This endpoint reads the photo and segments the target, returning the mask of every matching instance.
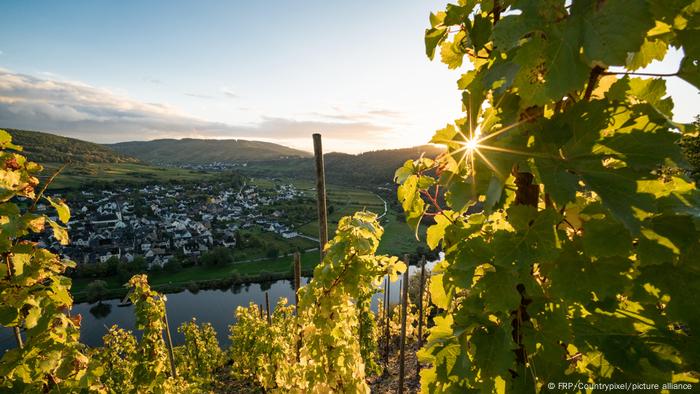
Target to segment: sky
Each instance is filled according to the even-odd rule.
[[[460,92],[455,88],[459,73],[425,57],[423,38],[429,12],[444,8],[445,0],[318,1],[106,0],[39,1],[3,0],[0,22],[4,30],[0,38],[0,127],[40,130],[101,143],[162,138],[237,138],[269,141],[312,151],[311,133],[322,132],[325,150],[355,153],[370,150],[405,147],[426,143],[435,131],[461,116]],[[676,121],[689,122],[697,113],[697,90],[678,78],[668,80],[669,92],[676,103]],[[650,66],[649,71],[675,72],[681,54],[671,52],[668,61]]]

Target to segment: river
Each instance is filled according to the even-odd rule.
[[[181,344],[185,338],[176,330],[181,324],[194,318],[199,322],[210,322],[216,330],[221,346],[228,346],[228,326],[235,322],[234,310],[239,306],[247,306],[251,301],[259,305],[265,305],[265,292],[268,292],[272,309],[280,297],[286,297],[290,303],[294,303],[294,291],[292,282],[288,280],[279,280],[274,282],[256,283],[244,285],[236,285],[224,290],[201,290],[194,293],[187,290],[177,293],[167,294],[166,308],[171,331],[175,345]],[[133,305],[119,306],[120,300],[107,300],[100,303],[83,303],[75,304],[70,313],[82,315],[81,332],[81,342],[93,347],[101,346],[103,336],[113,324],[128,330],[134,330],[135,318]],[[0,354],[16,345],[11,329],[3,326],[0,330]],[[390,292],[392,303],[399,303],[400,278],[392,283]],[[382,294],[376,294],[372,306],[375,311]],[[410,273],[416,272],[418,267],[410,266]],[[436,262],[429,262],[425,267],[432,268]],[[302,278],[302,284],[306,284],[309,278]]]

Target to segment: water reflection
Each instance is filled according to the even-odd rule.
[[[89,309],[89,313],[98,320],[106,317],[111,313],[112,305],[108,303],[104,303],[100,302],[95,305]]]

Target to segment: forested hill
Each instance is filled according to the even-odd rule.
[[[186,138],[184,139],[163,139],[148,141],[132,141],[106,145],[118,152],[138,158],[149,163],[178,165],[179,164],[207,164],[219,162],[245,162],[265,160],[273,160],[292,157],[310,157],[310,153],[280,145],[267,142],[229,139],[225,140],[194,139]]]
[[[395,172],[406,160],[418,158],[422,153],[429,157],[434,157],[443,151],[440,147],[429,145],[423,145],[409,148],[372,151],[354,155],[341,153],[329,153],[324,155],[326,179],[328,183],[352,186],[370,185],[374,186],[391,183]],[[247,175],[257,177],[268,177],[272,174],[281,177],[311,179],[315,178],[314,162],[312,158],[275,160],[252,163],[240,171]]]
[[[4,129],[12,135],[13,139],[13,143],[24,147],[24,154],[34,161],[41,163],[62,163],[70,161],[76,163],[136,163],[140,160],[125,154],[119,153],[109,148],[102,145],[81,140],[42,132],[11,129]]]

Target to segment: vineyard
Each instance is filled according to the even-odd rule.
[[[700,89],[700,0],[546,0],[463,0],[431,15],[424,42],[429,59],[437,54],[449,69],[463,70],[457,82],[465,115],[435,133],[430,142],[447,149],[436,157],[417,157],[396,170],[397,195],[412,231],[427,223],[427,245],[445,254],[425,280],[408,279],[406,260],[376,253],[384,232],[375,214],[361,211],[341,218],[307,286],[296,287],[297,300],[276,299],[267,311],[255,304],[235,310],[236,323],[229,327],[230,347],[221,348],[211,325],[194,320],[174,329],[168,326],[165,296],[151,289],[146,275],[136,275],[125,285],[135,306],[137,333],[111,326],[101,348],[91,348],[79,342],[81,315],[72,315],[71,281],[63,274],[76,264],[31,241],[34,234],[50,231],[60,243],[69,243],[70,203],[43,195],[60,170],[40,184],[41,165],[27,160],[9,134],[0,130],[0,253],[0,325],[14,329],[16,346],[0,358],[0,391],[24,393],[51,392],[148,393],[237,392],[366,393],[374,390],[418,390],[425,393],[508,392],[596,392],[635,383],[649,385],[653,392],[697,389],[700,384],[700,263],[700,196],[678,141],[698,137],[698,125],[673,122],[673,102],[666,92],[666,80],[675,77]],[[380,305],[376,313],[371,307],[371,298],[403,273],[403,305]],[[675,51],[682,56],[675,73],[660,75],[639,70]],[[420,372],[418,388],[403,384],[406,346],[415,358],[412,372]],[[185,335],[184,345],[172,346],[171,328]],[[44,201],[55,209],[51,215],[37,213],[34,207]],[[395,376],[400,367],[400,384],[383,384]]]

